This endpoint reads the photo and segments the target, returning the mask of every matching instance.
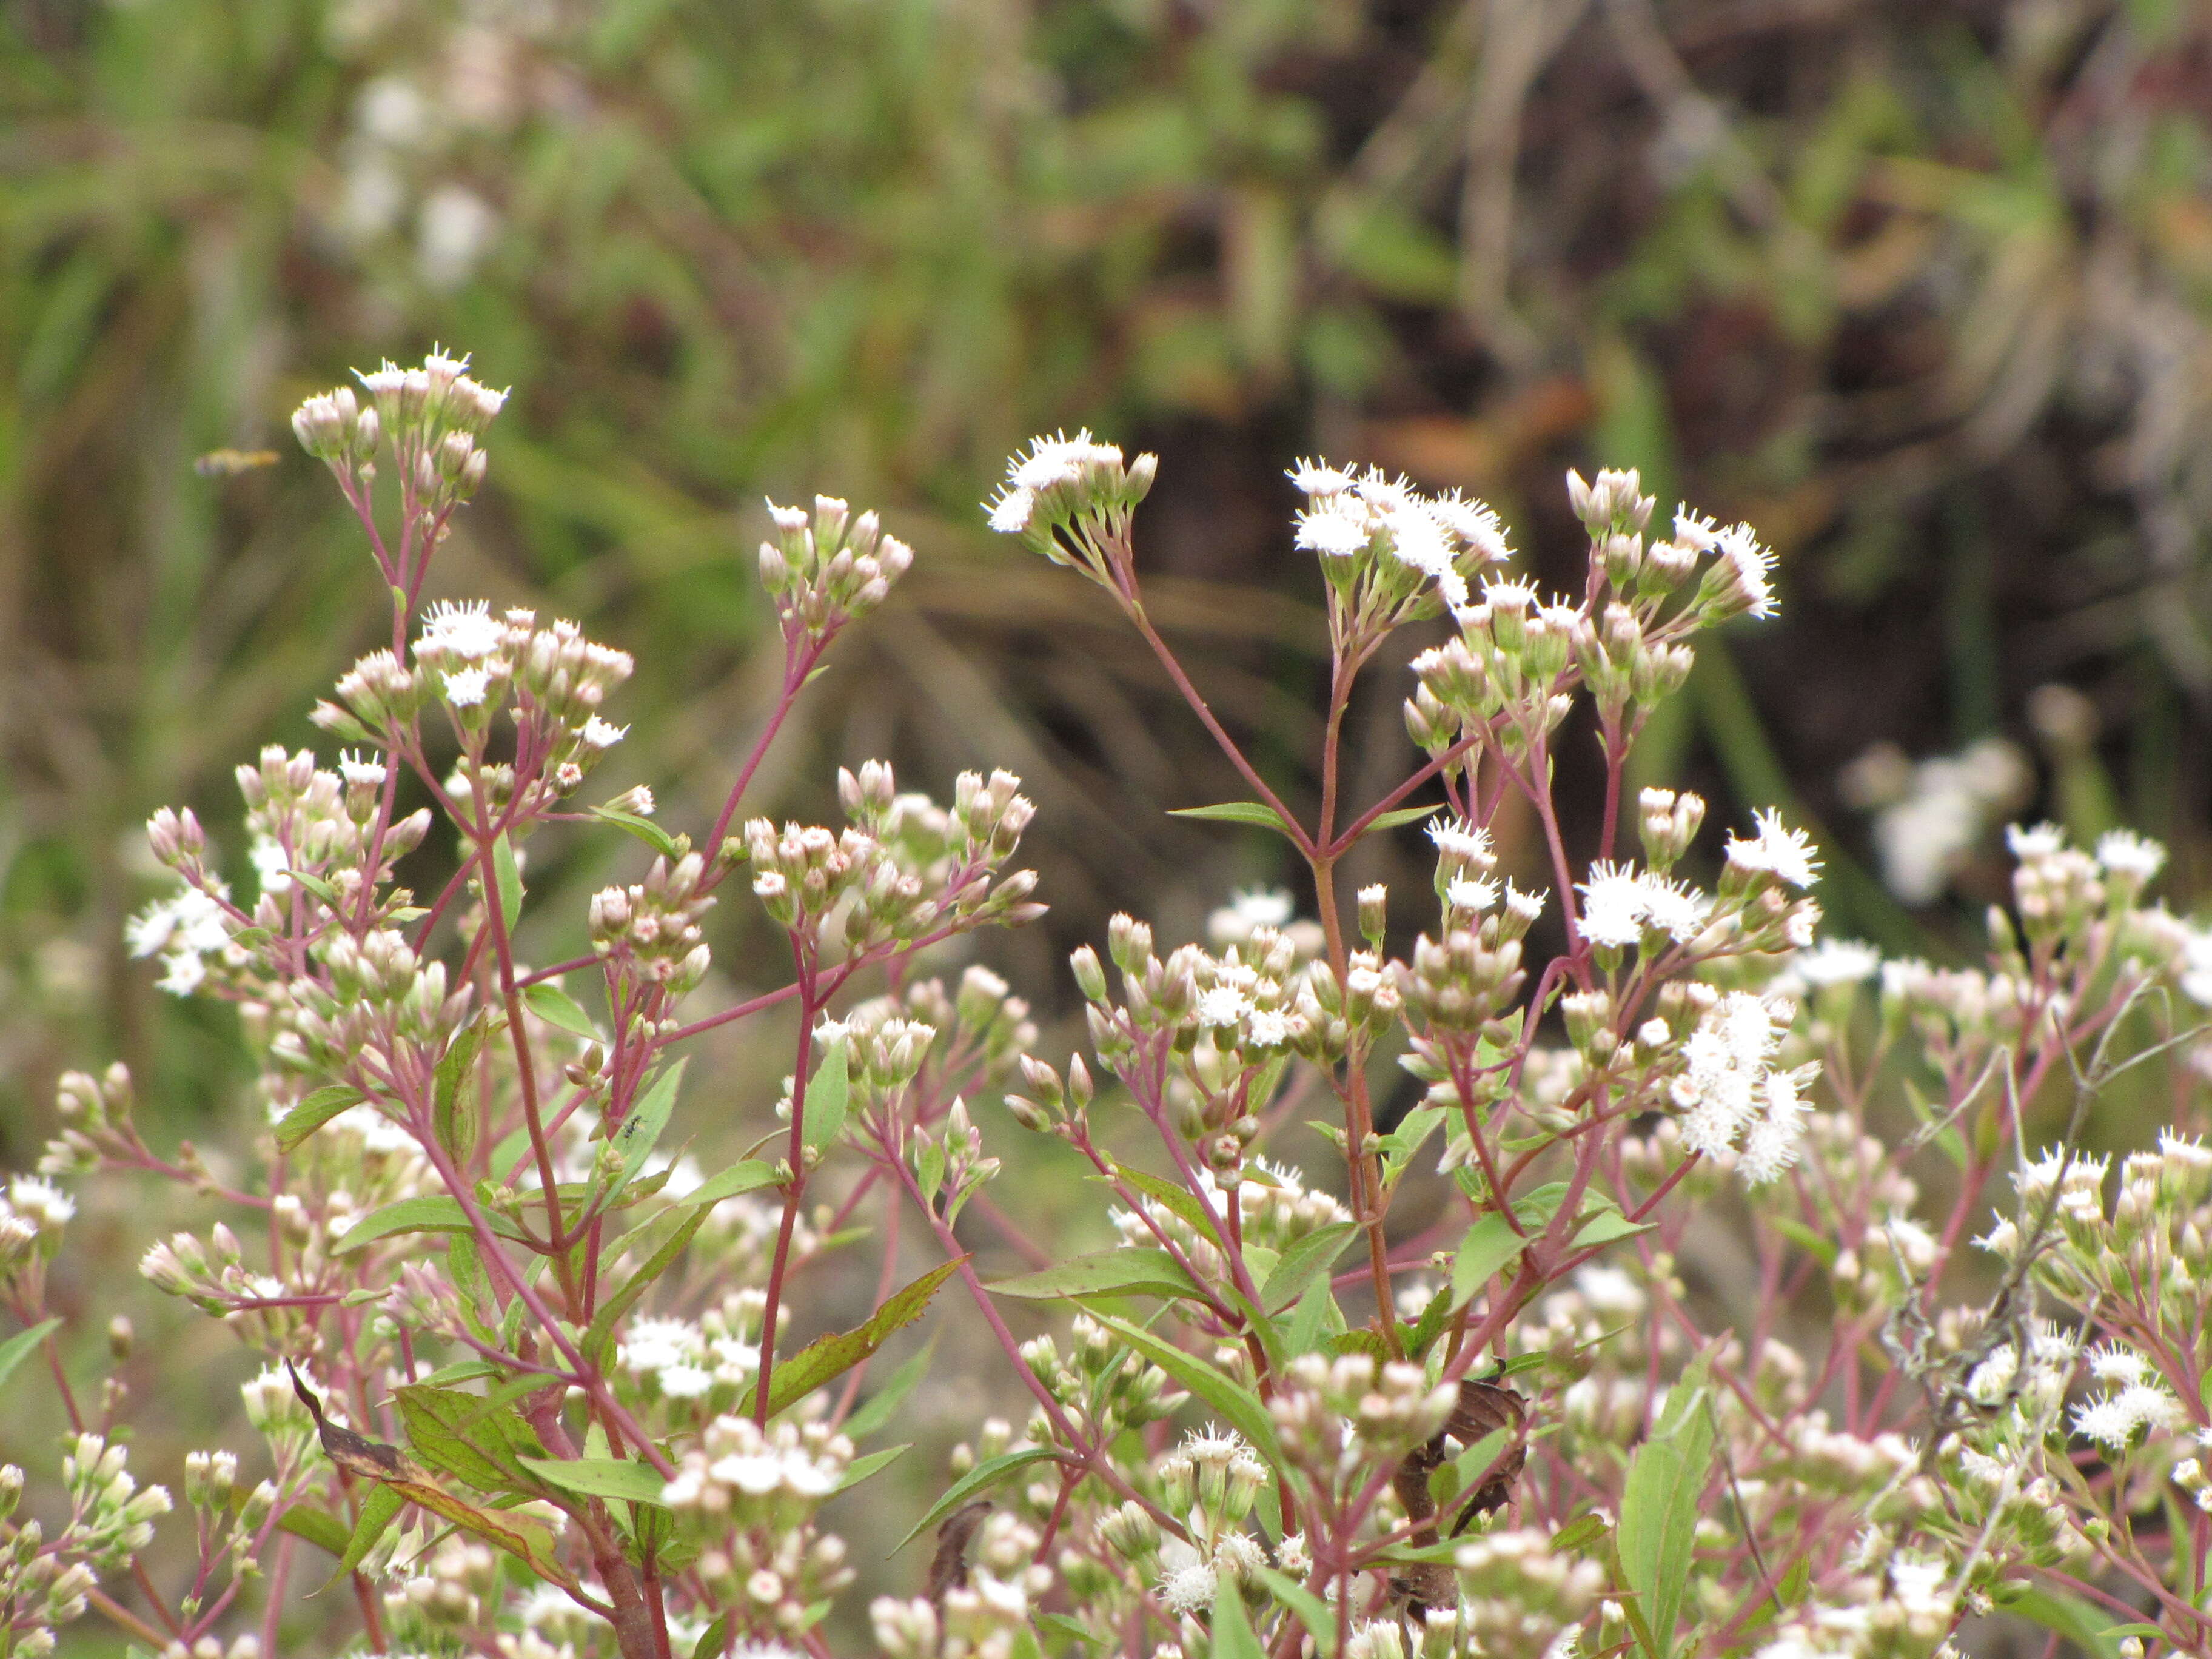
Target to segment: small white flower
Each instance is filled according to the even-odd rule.
[[[1761,620],[1774,615],[1776,609],[1771,577],[1775,555],[1761,544],[1750,525],[1739,523],[1715,537],[1716,548],[1736,586],[1748,597],[1748,614]]]
[[[587,720],[579,733],[582,742],[592,750],[605,750],[619,742],[627,735],[628,726],[616,726],[593,714]]]
[[[280,843],[267,836],[257,836],[249,847],[248,856],[256,872],[259,890],[263,894],[281,895],[289,892],[295,885],[290,872],[290,858]]]
[[[1200,994],[1197,1000],[1194,1017],[1200,1027],[1225,1028],[1240,1024],[1252,1011],[1252,1005],[1243,993],[1230,986],[1218,985]]]
[[[1197,1549],[1183,1540],[1170,1538],[1162,1544],[1160,1554],[1162,1571],[1157,1587],[1163,1607],[1175,1615],[1200,1613],[1211,1607],[1216,1594],[1217,1575],[1213,1565],[1200,1559]]]
[[[1704,924],[1710,902],[1677,882],[1648,872],[1638,879],[1644,908],[1643,924],[1666,934],[1677,944],[1686,944],[1694,939]]]
[[[1497,901],[1499,891],[1498,884],[1492,882],[1468,877],[1460,877],[1447,884],[1444,896],[1447,905],[1454,910],[1480,914],[1488,910]]]
[[[2008,848],[2019,861],[2027,862],[2052,856],[2064,848],[2065,833],[2057,826],[2046,822],[2030,828],[2014,824],[2007,826],[2006,837]]]
[[[1627,868],[1605,861],[1592,865],[1589,880],[1578,886],[1585,902],[1580,926],[1583,937],[1600,947],[1625,948],[1639,942],[1648,904],[1645,891],[1638,876]]]
[[[1275,1048],[1283,1046],[1289,1041],[1291,1028],[1288,1015],[1280,1010],[1255,1009],[1245,1022],[1246,1040],[1251,1046],[1258,1048]]]
[[[989,515],[990,529],[1000,533],[1019,534],[1030,528],[1035,508],[1035,493],[1028,489],[1011,485],[1004,488],[997,497],[986,504]]]
[[[1439,817],[1431,819],[1425,830],[1441,857],[1486,870],[1495,863],[1490,832],[1460,819]]]
[[[1504,896],[1506,909],[1524,922],[1532,922],[1541,915],[1546,892],[1526,893],[1520,890],[1509,880],[1505,885]]]
[[[662,1395],[672,1399],[691,1399],[702,1397],[711,1390],[716,1380],[714,1375],[704,1367],[689,1361],[679,1361],[662,1366],[658,1372],[658,1380]]]
[[[447,653],[469,662],[478,662],[499,649],[506,633],[505,623],[490,616],[488,601],[475,600],[460,604],[443,600],[433,605],[425,615],[419,642],[437,647]]]
[[[1864,981],[1873,977],[1881,967],[1881,955],[1874,947],[1856,941],[1830,939],[1809,950],[1800,951],[1790,965],[1805,983],[1817,988]]]
[[[1430,502],[1430,511],[1445,527],[1487,562],[1502,563],[1511,556],[1498,514],[1485,502],[1465,499],[1456,491]]]
[[[1720,533],[1714,520],[1685,507],[1679,507],[1674,516],[1674,540],[1677,545],[1701,552],[1711,550],[1718,543]]]
[[[381,761],[362,758],[351,750],[341,750],[338,757],[338,771],[344,782],[350,786],[380,787],[386,781],[387,769]]]
[[[2130,877],[2146,884],[2156,876],[2166,860],[2166,850],[2161,844],[2124,830],[2112,830],[2100,838],[2095,849],[2098,861],[2110,873]]]
[[[1349,558],[1364,550],[1372,535],[1364,516],[1332,506],[1300,514],[1294,543],[1297,548],[1334,558]]]
[[[447,672],[442,675],[444,696],[449,705],[457,708],[480,706],[485,702],[490,677],[481,667]]]
[[[1296,466],[1285,474],[1302,493],[1310,498],[1336,495],[1350,489],[1354,483],[1350,475],[1317,459],[1301,459]]]
[[[1729,864],[1746,872],[1771,873],[1800,890],[1808,889],[1817,881],[1820,861],[1805,831],[1784,827],[1778,812],[1770,809],[1753,815],[1758,835],[1750,842],[1731,836],[1725,848]]]

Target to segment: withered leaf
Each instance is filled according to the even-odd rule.
[[[1459,1384],[1459,1395],[1442,1431],[1404,1458],[1393,1478],[1393,1488],[1413,1525],[1412,1542],[1423,1547],[1440,1542],[1430,1476],[1443,1464],[1448,1439],[1470,1449],[1502,1429],[1510,1437],[1506,1445],[1456,1513],[1450,1535],[1456,1537],[1480,1515],[1506,1503],[1526,1462],[1521,1433],[1525,1419],[1525,1402],[1515,1389],[1500,1383],[1468,1377]],[[1406,1598],[1409,1610],[1417,1617],[1431,1608],[1455,1606],[1458,1592],[1453,1569],[1440,1562],[1413,1565],[1391,1580],[1394,1590]]]
[[[969,1576],[967,1550],[975,1533],[994,1506],[988,1499],[973,1501],[953,1512],[940,1527],[928,1574],[927,1594],[931,1604],[940,1607],[948,1589],[966,1586]]]

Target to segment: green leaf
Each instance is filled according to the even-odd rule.
[[[1293,1357],[1317,1350],[1332,1329],[1332,1315],[1335,1315],[1335,1322],[1340,1324],[1342,1316],[1336,1310],[1329,1283],[1323,1278],[1312,1284],[1300,1300],[1282,1333],[1285,1351]]]
[[[1335,1621],[1334,1613],[1321,1598],[1294,1580],[1275,1570],[1262,1566],[1255,1570],[1256,1576],[1276,1599],[1292,1611],[1315,1639],[1316,1653],[1328,1653],[1335,1642]]]
[[[994,1293],[1024,1299],[1051,1299],[1086,1295],[1137,1293],[1166,1297],[1199,1297],[1202,1291],[1164,1249],[1119,1248],[1076,1258],[1042,1270],[1001,1280],[988,1286]]]
[[[277,1522],[279,1529],[309,1541],[335,1557],[342,1557],[348,1546],[349,1530],[343,1522],[321,1510],[302,1502],[288,1507]],[[241,1486],[234,1490],[233,1504],[240,1510],[248,1491]]]
[[[527,1494],[540,1489],[521,1461],[525,1455],[540,1458],[544,1455],[533,1431],[511,1405],[458,1389],[415,1384],[400,1387],[393,1394],[410,1446],[423,1462],[483,1491],[519,1490]],[[545,1386],[542,1377],[518,1378],[525,1391]]]
[[[725,1613],[719,1616],[707,1629],[692,1651],[691,1659],[720,1659],[726,1645],[730,1615]]]
[[[1803,1224],[1787,1217],[1770,1216],[1765,1218],[1784,1236],[1814,1256],[1826,1268],[1832,1269],[1839,1255],[1839,1246]]]
[[[2080,1597],[2033,1585],[2005,1602],[2007,1611],[2027,1618],[2058,1634],[2095,1659],[2118,1659],[2121,1641],[2130,1634],[2148,1638],[2160,1633],[2156,1626],[2147,1624],[2114,1621],[2111,1616]]]
[[[1615,1537],[1624,1577],[1635,1594],[1645,1628],[1638,1636],[1650,1659],[1671,1659],[1675,1626],[1684,1597],[1699,1506],[1712,1456],[1712,1424],[1703,1401],[1703,1374],[1711,1352],[1709,1348],[1688,1370],[1671,1391],[1661,1423],[1631,1458]]]
[[[1363,834],[1389,830],[1423,820],[1443,810],[1443,803],[1428,805],[1399,808],[1379,815],[1370,822]]]
[[[464,1086],[471,1081],[474,1066],[489,1026],[486,1018],[473,1019],[457,1034],[435,1068],[433,1121],[435,1137],[452,1159],[456,1169],[465,1169],[478,1141],[482,1121],[481,1100],[477,1090]]]
[[[521,1456],[519,1462],[549,1484],[573,1492],[644,1504],[661,1504],[665,1481],[648,1463],[622,1459],[586,1457],[571,1460]]]
[[[920,1316],[939,1288],[966,1259],[963,1255],[929,1271],[889,1297],[862,1325],[846,1332],[825,1335],[773,1368],[768,1415],[774,1416],[874,1352],[890,1335]],[[750,1395],[739,1414],[751,1414]]]
[[[346,1254],[395,1234],[411,1232],[472,1232],[471,1222],[457,1200],[447,1194],[404,1199],[373,1212],[355,1223],[331,1247],[333,1255]],[[515,1222],[489,1210],[484,1215],[494,1233],[520,1241],[525,1237]]]
[[[674,863],[681,857],[682,849],[678,847],[675,838],[650,819],[628,811],[598,805],[589,809],[592,816],[635,836]]]
[[[1210,1659],[1267,1659],[1251,1625],[1237,1575],[1226,1571],[1218,1573],[1211,1623]]]
[[[1607,1205],[1586,1216],[1582,1221],[1572,1242],[1574,1248],[1586,1248],[1611,1243],[1654,1230],[1655,1224],[1632,1222],[1616,1206]]]
[[[834,1491],[843,1492],[865,1481],[903,1455],[911,1447],[909,1442],[854,1458],[847,1467]]]
[[[1040,1613],[1033,1615],[1039,1625],[1088,1647],[1100,1647],[1111,1638],[1085,1626],[1068,1615],[1054,1613]]]
[[[518,862],[509,836],[503,832],[492,843],[490,861],[495,878],[502,919],[506,929],[511,933],[516,925],[522,908],[524,892]]]
[[[587,1363],[603,1367],[612,1346],[615,1328],[631,1309],[689,1244],[710,1212],[711,1204],[690,1206],[678,1225],[621,1289],[601,1304],[579,1346]]]
[[[1284,1251],[1261,1286],[1261,1303],[1269,1310],[1278,1310],[1303,1297],[1309,1287],[1331,1267],[1358,1229],[1352,1222],[1329,1224],[1297,1240]]]
[[[623,1160],[620,1171],[609,1190],[602,1207],[610,1207],[639,1173],[672,1118],[681,1080],[688,1066],[688,1055],[662,1072],[643,1095],[633,1103],[613,1134],[613,1146]]]
[[[747,1160],[717,1171],[680,1200],[684,1205],[713,1206],[726,1199],[774,1184],[776,1172],[769,1164],[758,1160]]]
[[[1115,1174],[1147,1196],[1152,1198],[1206,1239],[1216,1239],[1216,1231],[1207,1217],[1204,1207],[1188,1189],[1176,1182],[1115,1160],[1109,1160]]]
[[[356,1571],[406,1502],[404,1496],[392,1486],[379,1484],[372,1486],[364,1496],[356,1522],[345,1543],[332,1583]]]
[[[1500,1271],[1517,1260],[1530,1241],[1528,1235],[1516,1232],[1503,1212],[1491,1211],[1479,1217],[1464,1237],[1455,1259],[1452,1274],[1452,1297],[1454,1307],[1464,1305]]]
[[[1553,1535],[1550,1547],[1556,1553],[1579,1553],[1602,1537],[1607,1529],[1604,1516],[1593,1512],[1585,1514],[1561,1527]]]
[[[275,1133],[279,1152],[290,1153],[331,1119],[365,1099],[361,1091],[345,1084],[331,1084],[314,1090],[293,1108],[277,1125]]]
[[[1032,1445],[1010,1451],[977,1464],[955,1483],[894,1547],[894,1554],[922,1533],[936,1527],[954,1511],[1015,1471],[1041,1461],[1056,1458],[1060,1455],[1053,1447]]]
[[[1267,1461],[1279,1466],[1282,1460],[1271,1415],[1257,1397],[1212,1364],[1174,1346],[1152,1332],[1101,1312],[1098,1320],[1215,1411],[1248,1439]]]
[[[802,1141],[807,1149],[821,1152],[833,1145],[843,1128],[849,1108],[851,1096],[848,1045],[842,1037],[830,1043],[805,1092]]]
[[[522,998],[533,1012],[551,1025],[587,1040],[600,1040],[600,1034],[587,1013],[556,981],[547,980],[531,984],[523,989]]]
[[[60,1318],[47,1319],[21,1332],[0,1345],[0,1384],[3,1384],[13,1372],[42,1340],[63,1323]]]
[[[1192,808],[1171,810],[1168,815],[1204,821],[1233,823],[1267,828],[1296,840],[1292,830],[1274,809],[1259,802],[1232,802]]]
[[[296,884],[319,900],[328,908],[335,911],[340,908],[341,901],[337,890],[327,879],[295,869],[285,872]]]
[[[897,1368],[874,1394],[854,1410],[842,1426],[842,1431],[856,1442],[863,1441],[880,1431],[925,1376],[933,1356],[935,1342],[933,1339]]]

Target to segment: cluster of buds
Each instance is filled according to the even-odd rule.
[[[695,1569],[717,1600],[732,1609],[732,1620],[763,1636],[791,1636],[805,1627],[810,1607],[848,1583],[853,1576],[842,1540],[813,1527],[814,1512],[836,1489],[853,1454],[852,1443],[824,1425],[780,1423],[764,1431],[745,1417],[725,1415],[711,1421],[664,1490],[663,1503],[675,1513],[679,1529],[697,1538],[701,1549]]]
[[[1119,447],[1094,441],[1087,429],[1070,438],[1061,434],[1034,439],[1028,453],[1011,459],[1006,483],[987,508],[993,530],[1018,537],[1028,548],[1118,592],[1127,592],[1133,584],[1129,532],[1134,509],[1152,488],[1158,463],[1156,455],[1143,453],[1127,465]]]
[[[1328,585],[1333,644],[1340,658],[1358,659],[1390,629],[1468,605],[1471,577],[1510,557],[1501,522],[1488,505],[1458,495],[1425,497],[1407,482],[1371,467],[1358,474],[1317,461],[1304,461],[1288,474],[1308,503],[1297,520],[1297,545],[1316,555]]]
[[[404,1574],[384,1593],[383,1601],[394,1637],[432,1648],[481,1623],[485,1606],[496,1606],[501,1597],[499,1559],[489,1546],[457,1533],[444,1539],[434,1548],[414,1555]]]
[[[60,1248],[63,1233],[75,1212],[75,1201],[45,1178],[27,1175],[12,1180],[0,1200],[0,1299],[21,1310],[43,1308],[46,1271]]]
[[[969,1199],[1001,1168],[1001,1159],[983,1155],[981,1133],[971,1120],[964,1099],[956,1099],[936,1129],[917,1125],[912,1134],[908,1154],[924,1202],[939,1206],[948,1225],[953,1222]]]
[[[42,1659],[55,1650],[57,1629],[80,1618],[87,1609],[89,1593],[98,1582],[94,1567],[86,1560],[73,1522],[50,1547],[42,1525],[35,1517],[15,1528],[0,1546],[0,1653]],[[24,1488],[24,1471],[13,1464],[0,1467],[0,1524],[12,1517]]]
[[[1442,939],[1432,939],[1425,933],[1417,939],[1409,962],[1391,963],[1391,976],[1425,1057],[1440,1060],[1480,1034],[1510,1044],[1515,1036],[1510,1015],[1526,978],[1522,958],[1524,936],[1541,910],[1541,896],[1524,894],[1507,884],[1500,905],[1489,884],[1461,879],[1450,884],[1455,890],[1475,886],[1491,890],[1465,896],[1470,902],[1463,906],[1449,895]],[[1491,902],[1475,908],[1474,898],[1488,898]]]
[[[1455,1557],[1463,1595],[1458,1637],[1477,1653],[1538,1659],[1549,1651],[1563,1631],[1584,1620],[1596,1603],[1608,1577],[1597,1562],[1553,1548],[1548,1534],[1517,1528],[1492,1533],[1463,1544]]]
[[[387,823],[374,847],[380,861],[370,877],[371,835],[387,771],[384,763],[343,755],[337,772],[318,768],[312,750],[287,751],[273,744],[262,751],[258,766],[240,766],[235,775],[246,805],[251,857],[258,878],[260,896],[252,917],[255,925],[273,933],[283,931],[298,873],[306,873],[331,889],[342,904],[350,904],[364,879],[386,882],[392,864],[420,845],[430,826],[430,813],[422,809]],[[159,814],[149,831],[158,849],[169,837]]]
[[[941,979],[920,980],[908,988],[902,1004],[906,1019],[945,1035],[942,1048],[945,1073],[973,1077],[988,1089],[1008,1077],[1038,1038],[1025,999],[1012,995],[1005,978],[980,964],[969,964],[949,994]],[[855,1008],[848,1024],[864,1012]]]
[[[352,387],[342,386],[327,392],[310,395],[294,413],[291,422],[296,438],[307,453],[343,471],[372,461],[381,438],[380,417],[374,407],[363,408]]]
[[[1035,886],[1035,873],[1021,870],[994,881],[994,872],[1012,855],[1036,810],[1012,775],[964,773],[956,778],[953,806],[941,808],[923,793],[898,793],[890,764],[869,761],[857,771],[840,770],[840,799],[854,827],[845,833],[865,855],[867,867],[852,887],[853,901],[842,921],[843,937],[854,949],[915,939],[950,922],[965,929],[992,920],[1018,924],[1042,914],[1042,908],[1027,901]]]
[[[152,1541],[155,1518],[169,1512],[173,1505],[167,1490],[156,1485],[141,1488],[126,1468],[127,1449],[120,1441],[112,1443],[98,1434],[83,1433],[65,1453],[62,1462],[62,1478],[72,1504],[69,1539],[72,1549],[100,1571],[122,1567]]]
[[[1418,654],[1410,664],[1419,684],[1405,708],[1408,731],[1416,744],[1435,759],[1442,757],[1470,733],[1492,727],[1510,754],[1529,751],[1556,729],[1572,707],[1571,690],[1563,683],[1583,622],[1582,612],[1563,600],[1542,604],[1534,587],[1516,579],[1486,582],[1477,600],[1455,611],[1461,631],[1444,644]]]
[[[1209,1214],[1225,1218],[1232,1202],[1237,1207],[1244,1243],[1280,1253],[1302,1238],[1351,1219],[1349,1209],[1326,1191],[1308,1188],[1301,1173],[1289,1165],[1255,1158],[1237,1171],[1237,1180],[1227,1182],[1206,1168],[1196,1170],[1194,1190]],[[1150,1196],[1139,1195],[1141,1214],[1117,1206],[1110,1217],[1125,1242],[1133,1248],[1152,1248],[1163,1235],[1182,1251],[1198,1273],[1209,1278],[1227,1271],[1218,1241],[1202,1235],[1171,1207]]]
[[[1095,1425],[1107,1439],[1125,1427],[1139,1427],[1166,1417],[1186,1396],[1173,1389],[1165,1371],[1142,1360],[1123,1342],[1087,1315],[1078,1314],[1071,1323],[1069,1355],[1063,1357],[1050,1334],[1041,1335],[1021,1346],[1021,1357],[1056,1401]],[[1049,1418],[1040,1419],[1049,1432]]]
[[[357,937],[342,932],[327,935],[314,950],[325,973],[322,980],[304,976],[290,982],[293,1006],[277,1015],[283,1025],[270,1038],[270,1054],[281,1064],[310,1073],[343,1076],[359,1073],[394,1098],[407,1098],[430,1076],[468,1018],[472,993],[467,985],[449,992],[446,964],[423,961],[403,934],[393,929],[375,927]]]
[[[701,854],[684,849],[672,863],[665,855],[656,857],[643,882],[603,889],[593,896],[590,906],[590,933],[594,952],[627,981],[665,987],[672,996],[681,996],[701,982],[712,962],[709,950],[700,921],[716,900],[702,888],[706,866]]]
[[[1442,1431],[1457,1392],[1451,1385],[1431,1385],[1420,1365],[1406,1362],[1382,1362],[1364,1352],[1334,1357],[1310,1352],[1292,1360],[1269,1405],[1285,1452],[1317,1492],[1346,1497],[1356,1492],[1380,1461],[1395,1462]]]
[[[912,550],[896,537],[884,533],[873,510],[853,516],[845,501],[817,495],[812,510],[768,502],[777,538],[760,544],[760,579],[775,605],[787,642],[825,643],[843,624],[878,607],[912,562]]]
[[[408,668],[389,648],[380,648],[362,656],[335,683],[337,702],[319,699],[308,717],[315,726],[346,742],[389,748],[409,729],[428,694],[428,684]]]
[[[503,407],[508,393],[487,389],[466,374],[467,361],[433,351],[418,368],[404,369],[386,361],[377,370],[356,375],[375,402],[374,414],[390,441],[403,478],[422,510],[438,515],[473,495],[483,482],[488,459],[475,441]],[[301,439],[311,453],[320,454],[302,431]],[[321,454],[337,468],[341,458]]]

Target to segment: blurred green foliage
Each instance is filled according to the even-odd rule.
[[[163,801],[234,823],[228,769],[269,738],[307,743],[305,708],[385,624],[350,520],[285,428],[296,400],[361,365],[445,340],[518,395],[493,435],[491,484],[444,554],[437,586],[573,613],[640,657],[618,781],[654,783],[672,815],[716,800],[776,662],[763,648],[749,554],[762,498],[830,490],[879,507],[923,559],[778,749],[763,787],[790,810],[823,811],[830,762],[888,753],[932,789],[962,766],[1008,764],[1036,795],[1051,930],[1017,945],[1025,991],[1051,995],[1061,948],[1126,904],[1188,934],[1231,880],[1272,877],[1272,849],[1158,817],[1237,790],[1108,616],[985,533],[975,504],[1026,434],[1083,422],[1164,457],[1140,530],[1162,624],[1187,647],[1206,694],[1300,788],[1322,641],[1279,470],[1309,448],[1492,498],[1540,574],[1563,580],[1581,557],[1557,481],[1565,465],[1639,464],[1659,495],[1758,525],[1784,555],[1784,620],[1707,653],[1679,718],[1648,738],[1642,769],[1713,794],[1717,827],[1778,798],[1824,827],[1838,927],[1934,954],[1966,948],[2002,862],[1971,866],[1944,903],[1908,915],[1869,876],[1837,772],[1877,738],[1922,755],[2002,732],[2043,752],[2048,808],[2085,832],[2121,816],[2174,842],[2180,893],[2203,885],[2212,752],[2212,22],[2177,0],[5,0],[0,6],[0,1121],[10,1164],[33,1155],[58,1069],[122,1054],[180,1130],[223,1102],[237,1078],[228,1021],[158,1001],[119,948],[121,921],[149,891],[137,825]],[[1398,684],[1380,675],[1352,725],[1379,780],[1403,754]],[[621,850],[550,850],[547,912],[574,915]],[[278,465],[211,479],[191,461],[218,447],[279,451]],[[2069,720],[2031,720],[2031,693],[2054,681],[2080,691]]]

